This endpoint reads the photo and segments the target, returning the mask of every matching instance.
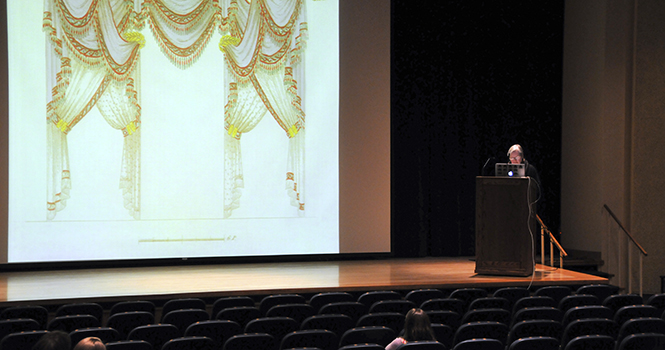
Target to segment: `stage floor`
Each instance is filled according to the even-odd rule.
[[[312,293],[327,291],[403,290],[422,288],[451,289],[465,287],[496,288],[506,286],[580,285],[594,283],[608,283],[608,279],[572,271],[536,264],[536,273],[530,277],[488,276],[474,274],[475,262],[467,258],[433,258],[304,262],[147,267],[15,272],[0,273],[0,306],[34,303],[41,304],[57,304],[88,301],[103,302],[142,299],[154,300],[184,297],[198,297],[205,298],[238,295],[262,295],[274,293]]]

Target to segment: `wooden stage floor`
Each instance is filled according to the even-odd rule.
[[[607,279],[573,271],[536,264],[536,272],[533,277],[515,277],[478,275],[474,273],[475,262],[467,258],[433,258],[272,263],[148,267],[9,272],[0,273],[0,306],[36,303],[44,305],[86,301],[107,302],[142,299],[155,300],[183,297],[196,297],[207,298],[236,295],[264,295],[274,293],[314,293],[326,291],[406,290],[420,288],[451,289],[465,287],[495,288],[509,286],[577,285],[595,283],[608,283]]]

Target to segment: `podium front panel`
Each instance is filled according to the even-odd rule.
[[[495,177],[476,177],[476,266],[475,273],[482,274],[517,276],[528,276],[532,274],[534,267],[533,244],[537,230],[535,212],[529,211],[529,204],[535,200],[537,192],[535,182],[525,178]]]

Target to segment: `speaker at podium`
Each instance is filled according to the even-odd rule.
[[[533,274],[535,261],[533,247],[533,235],[537,234],[537,223],[535,209],[535,205],[531,208],[537,197],[538,185],[528,177],[497,177],[477,176],[476,181],[476,263],[475,272],[479,274],[514,276],[529,276]]]

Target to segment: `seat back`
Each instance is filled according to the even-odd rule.
[[[337,350],[338,336],[333,332],[326,330],[300,330],[298,331],[289,333],[282,338],[280,349],[305,348],[305,347],[309,348],[314,347],[324,350]]]
[[[121,341],[107,343],[105,345],[107,350],[154,350],[151,344],[145,341],[139,340],[125,340]]]
[[[559,285],[560,286],[547,286],[541,287],[536,290],[534,294],[536,296],[546,296],[550,297],[555,300],[556,303],[559,303],[563,298],[572,294],[571,288],[567,286],[563,286]]]
[[[70,337],[72,346],[75,346],[80,341],[88,337],[96,337],[102,340],[103,343],[113,342],[117,341],[124,340],[120,335],[118,331],[112,328],[108,327],[92,327],[90,328],[76,329],[69,333]]]
[[[357,301],[352,294],[345,292],[325,292],[313,295],[309,300],[309,304],[313,307],[315,313],[317,313],[323,305],[336,302],[342,302]]]
[[[516,323],[510,330],[508,338],[508,345],[521,338],[534,337],[548,337],[557,339],[557,343],[561,339],[563,331],[563,327],[560,322],[552,320],[527,320]]]
[[[558,304],[558,308],[564,313],[571,308],[580,306],[597,305],[601,305],[601,301],[597,297],[593,295],[581,294],[574,295],[570,295],[563,298]]]
[[[548,296],[531,296],[518,299],[513,306],[513,314],[514,314],[521,309],[529,307],[552,307],[556,308],[558,305],[555,300]]]
[[[305,330],[322,329],[331,331],[337,335],[341,335],[349,329],[354,327],[354,323],[350,316],[339,314],[322,314],[320,315],[316,315],[309,317],[302,322],[300,330]]]
[[[565,327],[562,337],[562,346],[565,346],[568,342],[577,337],[587,335],[605,335],[615,339],[618,331],[617,325],[612,319],[590,318],[588,319],[582,319],[573,321]]]
[[[48,310],[44,307],[36,305],[26,305],[22,306],[16,306],[5,309],[0,313],[0,319],[8,319],[29,318],[34,320],[38,322],[40,329],[46,329],[48,320],[49,314]]]
[[[431,323],[438,323],[448,325],[456,331],[459,327],[461,323],[461,316],[457,313],[452,311],[444,310],[433,310],[429,311],[426,311]]]
[[[199,350],[215,350],[215,345],[213,340],[206,337],[201,337],[193,336],[191,337],[181,337],[169,340],[162,346],[161,350],[190,350],[194,349]]]
[[[412,341],[414,342],[409,342],[398,347],[402,350],[445,350],[448,348],[441,343],[437,341]]]
[[[414,302],[407,300],[384,300],[375,302],[369,309],[369,313],[392,312],[396,312],[406,316],[409,310],[416,308],[416,304]]]
[[[507,325],[498,322],[484,321],[479,322],[475,322],[462,324],[457,330],[454,339],[454,343],[456,344],[466,340],[477,338],[485,338],[498,340],[504,345],[506,342],[509,330]]]
[[[551,337],[535,336],[537,337],[526,337],[518,339],[511,343],[508,350],[531,350],[535,349],[542,350],[559,350],[559,346],[560,344],[559,339]]]
[[[619,287],[607,284],[590,284],[581,286],[576,290],[576,294],[587,294],[594,295],[599,298],[600,301],[605,300],[609,296],[618,293]]]
[[[487,297],[488,293],[487,290],[480,288],[461,288],[455,290],[450,294],[449,298],[454,298],[462,300],[464,303],[464,311],[466,311],[471,302],[476,299],[483,297]]]
[[[296,294],[275,294],[273,295],[269,295],[263,298],[262,299],[259,304],[259,309],[262,316],[266,315],[269,309],[276,305],[285,304],[306,304],[306,299],[302,295]]]
[[[226,308],[244,306],[255,307],[255,301],[251,298],[247,296],[233,296],[231,297],[226,297],[220,298],[214,301],[211,312],[210,318],[214,319],[220,311]]]
[[[375,326],[370,326],[368,327],[358,327],[349,329],[341,336],[339,345],[340,347],[351,344],[362,343],[378,344],[385,347],[395,339],[397,335],[395,331],[387,327]]]
[[[482,321],[493,321],[502,323],[508,326],[511,322],[511,316],[510,312],[504,309],[473,309],[468,311],[462,318],[461,322],[462,324],[466,323]]]
[[[500,288],[493,293],[493,297],[499,297],[504,298],[508,300],[510,305],[510,311],[514,305],[516,301],[522,298],[527,297],[531,294],[529,290],[523,287],[503,287],[505,288]]]
[[[657,318],[661,316],[658,309],[650,305],[630,305],[619,308],[614,315],[614,320],[620,328],[626,321],[631,319],[651,317]]]
[[[122,339],[126,339],[131,330],[137,327],[154,323],[155,319],[154,315],[152,313],[145,311],[129,311],[125,312],[120,312],[109,316],[109,317],[106,323],[107,327],[115,328],[119,333]]]
[[[465,340],[455,344],[454,350],[505,350],[504,345],[500,341],[495,339],[479,338],[474,338],[472,339]]]
[[[336,303],[332,303],[324,305],[319,311],[319,314],[343,314],[349,316],[355,324],[360,317],[361,316],[367,313],[367,307],[363,304],[359,302],[340,302]]]
[[[252,320],[248,322],[244,330],[245,333],[266,333],[272,335],[276,340],[280,340],[288,333],[298,330],[299,324],[294,319],[287,317],[264,317]]]
[[[170,312],[175,310],[186,309],[197,309],[206,310],[206,303],[202,299],[198,298],[178,298],[166,301],[162,307],[161,314],[162,315],[161,319]]]
[[[12,333],[4,337],[0,342],[0,349],[23,350],[32,350],[32,348],[47,331],[45,330],[37,330],[33,331],[27,331],[16,333]]]
[[[512,324],[514,324],[525,320],[540,319],[547,319],[556,321],[561,322],[563,317],[561,312],[558,308],[548,307],[529,307],[518,310],[513,316],[512,319]]]
[[[163,323],[171,324],[175,325],[178,329],[181,335],[183,335],[186,329],[192,324],[197,322],[209,320],[209,315],[205,310],[197,309],[181,309],[177,310],[174,310],[163,316]]]
[[[494,308],[503,309],[509,311],[513,310],[510,302],[506,299],[501,297],[481,297],[483,298],[478,298],[472,301],[469,306],[469,310],[478,309],[496,309]]]
[[[356,327],[371,326],[382,326],[387,327],[391,329],[396,332],[400,332],[404,328],[405,317],[403,314],[395,312],[384,312],[380,313],[371,313],[361,316],[357,323],[356,322]]]
[[[152,301],[138,300],[133,301],[124,301],[114,304],[111,308],[109,312],[109,316],[111,316],[118,313],[134,311],[142,311],[150,313],[154,316],[155,312],[155,305]]]
[[[229,320],[237,322],[243,329],[250,320],[261,317],[261,314],[258,308],[251,306],[241,306],[239,307],[235,307],[227,308],[222,310],[216,315],[216,319],[221,320]]]
[[[648,349],[663,349],[665,346],[665,335],[660,333],[643,333],[637,334],[630,335],[623,339],[618,345],[617,349],[620,350]]]
[[[237,322],[226,320],[211,320],[207,321],[203,321],[192,324],[185,330],[185,336],[203,336],[212,339],[215,344],[217,349],[221,349],[226,341],[234,335],[242,334],[243,330]]]
[[[461,316],[466,310],[464,308],[464,301],[459,299],[453,298],[442,298],[440,299],[431,299],[422,303],[420,308],[426,311],[435,310],[446,310],[455,312]]]
[[[176,326],[169,324],[153,324],[149,325],[139,326],[130,331],[127,340],[143,340],[151,344],[154,349],[160,349],[167,341],[179,337],[179,331]]]
[[[419,289],[413,290],[407,293],[405,299],[414,303],[415,305],[420,306],[424,302],[431,299],[438,299],[446,297],[442,291],[438,289],[433,289]]]
[[[565,312],[563,316],[562,323],[565,327],[571,322],[577,319],[596,318],[603,318],[612,319],[613,315],[613,311],[605,306],[599,305],[587,305],[583,306],[578,306],[570,308]]]
[[[24,331],[37,330],[41,330],[39,323],[35,320],[28,318],[20,318],[16,319],[8,319],[0,320],[0,340],[5,336],[9,334]]]
[[[362,294],[358,297],[357,301],[365,305],[369,309],[375,302],[383,300],[399,300],[403,299],[401,294],[395,291],[370,291]]]
[[[70,315],[90,315],[94,317],[101,323],[103,318],[103,309],[101,305],[96,303],[71,303],[62,305],[57,309],[55,313],[55,317]]]
[[[572,339],[562,346],[562,349],[567,350],[577,350],[600,349],[614,349],[615,343],[614,339],[610,336],[604,335],[583,335]]]
[[[265,317],[288,317],[294,319],[300,325],[306,318],[315,314],[315,310],[311,305],[305,304],[282,304],[280,305],[276,305],[270,308],[266,313]]]
[[[69,333],[76,329],[83,328],[96,327],[100,327],[101,325],[98,319],[91,315],[67,315],[65,316],[60,316],[56,317],[50,321],[47,327],[47,330],[52,331],[59,330],[64,332]]]

